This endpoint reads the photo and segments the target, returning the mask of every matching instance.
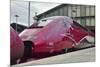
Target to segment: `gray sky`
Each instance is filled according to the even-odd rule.
[[[18,1],[14,0],[16,1],[12,0],[11,3],[11,23],[16,21],[15,20],[14,14],[15,16],[16,14],[19,15],[18,20],[18,22],[19,24],[28,25],[28,2],[26,1]],[[31,1],[31,5],[30,10],[31,8],[30,15],[30,20],[31,24],[33,20],[32,19],[32,18],[35,14],[36,11],[38,15],[39,14],[40,14],[60,4],[56,3],[52,3],[42,2],[37,2],[33,1],[32,3]]]

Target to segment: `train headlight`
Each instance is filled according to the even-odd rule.
[[[53,42],[49,42],[50,47],[51,46],[55,44]]]

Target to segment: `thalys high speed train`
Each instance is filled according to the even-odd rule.
[[[19,35],[22,40],[25,43],[23,44],[30,45],[31,49],[29,49],[33,51],[28,51],[34,54],[39,54],[41,57],[41,54],[46,53],[51,53],[59,51],[62,51],[67,52],[68,49],[75,47],[88,36],[91,35],[89,36],[94,36],[94,34],[93,33],[89,31],[85,28],[72,19],[68,17],[64,16],[52,16],[54,17],[50,17],[39,20],[41,21],[35,22],[33,23],[39,23],[37,24],[33,24],[22,32],[23,33],[19,33],[21,34]]]
[[[15,47],[16,48],[12,50],[15,50],[14,53],[11,54],[16,55],[12,57],[17,57],[17,58],[22,56],[22,55],[24,56],[22,57],[27,57],[35,55],[41,56],[42,54],[49,53],[60,52],[58,51],[67,52],[69,48],[70,49],[75,48],[79,45],[80,45],[81,42],[84,41],[84,38],[85,40],[87,36],[94,36],[94,33],[93,33],[79,24],[77,22],[70,18],[65,16],[52,16],[54,17],[49,17],[42,19],[38,21],[36,21],[29,27],[23,31],[19,34],[20,39],[13,42],[15,43],[13,43],[15,46],[10,47],[13,48]],[[17,48],[17,46],[19,47],[21,48]],[[23,50],[24,50],[24,54],[23,54]],[[22,60],[26,60],[24,59],[26,58],[22,59]],[[12,38],[12,33],[11,36]],[[11,39],[12,40],[15,38]],[[23,45],[24,42],[24,46]],[[24,47],[24,49],[22,48]]]

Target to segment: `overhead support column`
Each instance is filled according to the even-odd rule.
[[[28,26],[30,26],[30,1],[28,1]]]

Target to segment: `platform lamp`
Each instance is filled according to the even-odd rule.
[[[15,14],[16,22],[16,32],[17,30],[18,18],[20,16],[16,15]]]

